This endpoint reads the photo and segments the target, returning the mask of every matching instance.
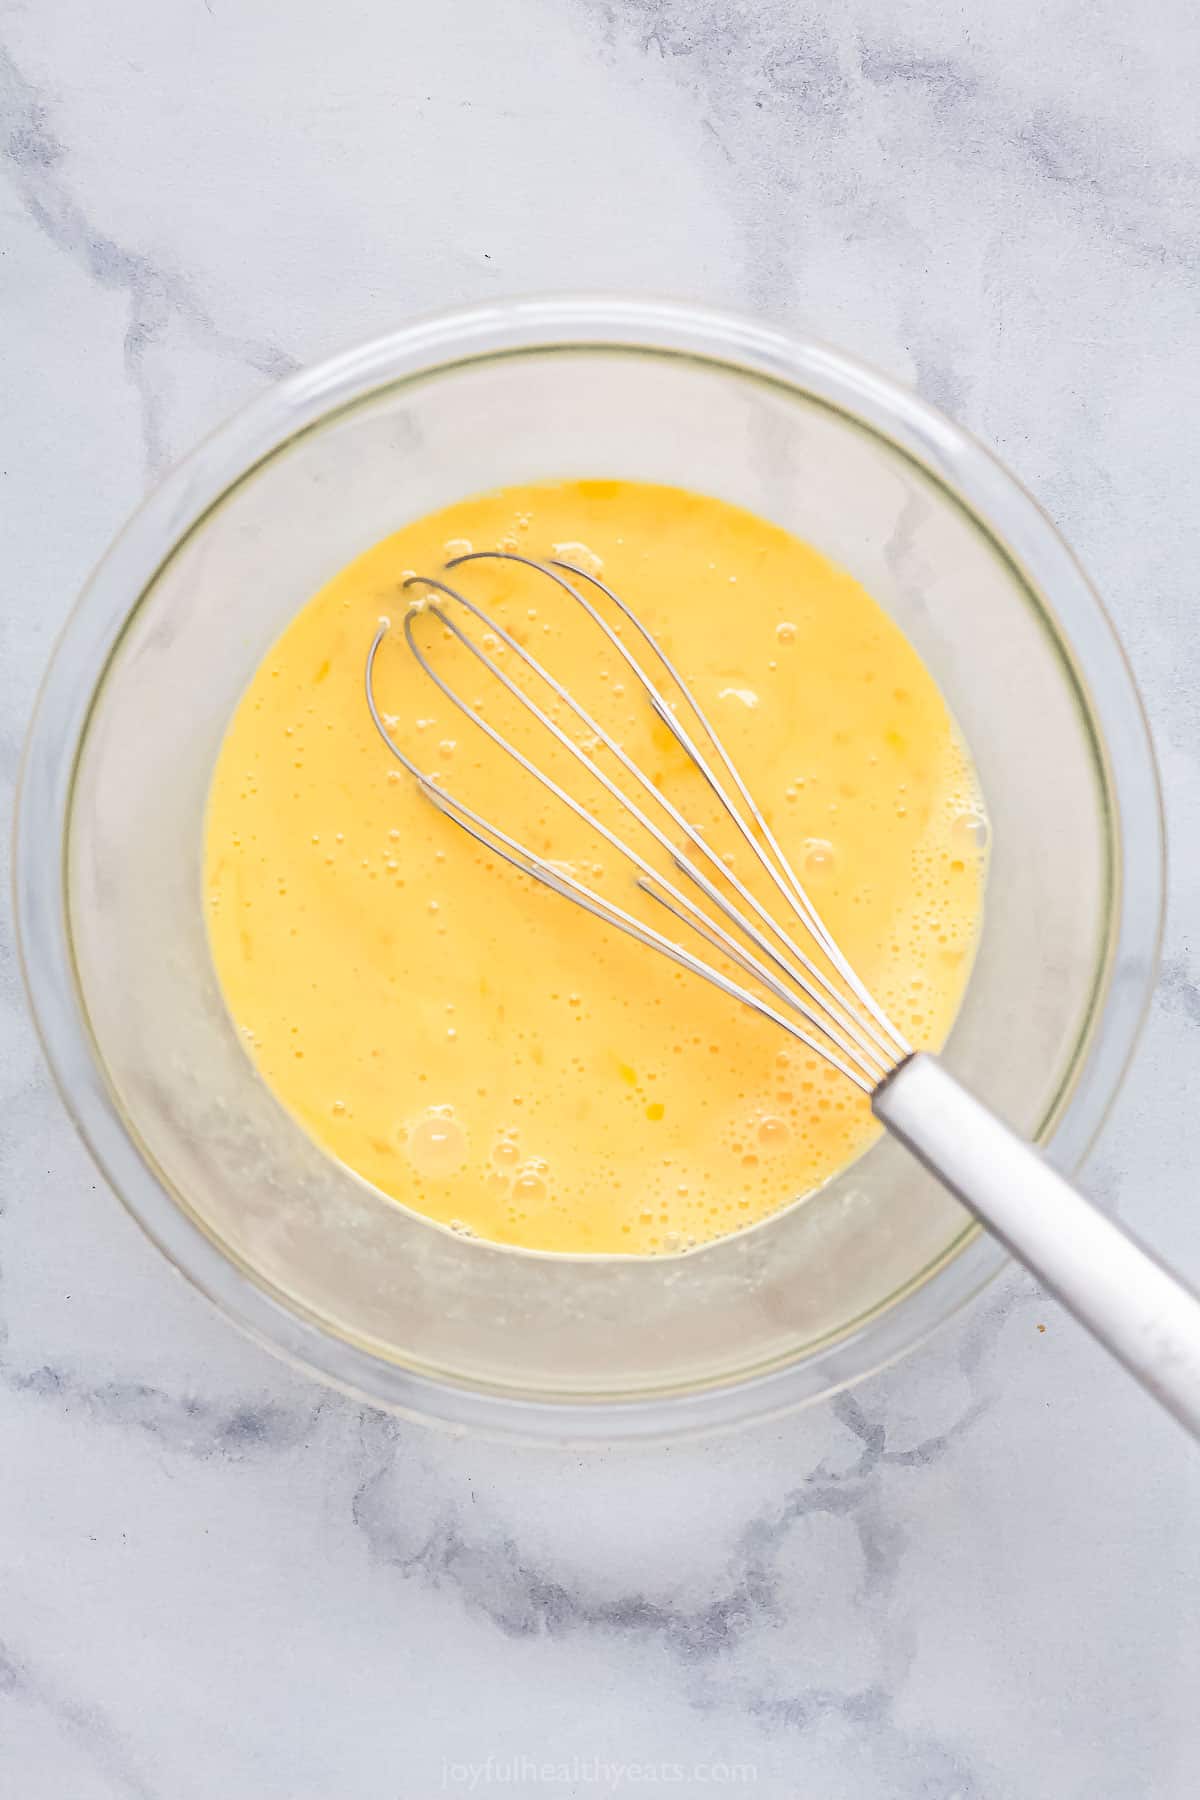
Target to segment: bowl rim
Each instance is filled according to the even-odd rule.
[[[966,511],[1042,606],[1087,704],[1107,794],[1112,801],[1115,874],[1110,947],[1084,1049],[1041,1142],[1050,1160],[1067,1171],[1076,1168],[1101,1128],[1132,1057],[1154,986],[1163,929],[1166,845],[1160,784],[1146,715],[1117,632],[1076,558],[1028,491],[978,441],[910,391],[852,356],[752,318],[676,301],[573,293],[511,300],[429,315],[279,381],[210,434],[150,492],[92,571],[57,640],[33,710],[22,759],[15,810],[13,872],[17,946],[26,994],[42,1048],[71,1120],[121,1203],[174,1267],[237,1325],[277,1354],[362,1400],[450,1428],[535,1439],[606,1442],[692,1434],[771,1415],[830,1394],[897,1359],[966,1305],[1009,1260],[976,1226],[860,1325],[780,1368],[700,1389],[619,1400],[534,1398],[405,1369],[334,1333],[238,1266],[185,1212],[144,1157],[107,1084],[76,976],[67,899],[66,862],[74,774],[96,691],[124,627],[174,549],[232,489],[293,438],[373,394],[469,362],[556,349],[596,349],[676,355],[768,381],[832,406],[915,462]]]

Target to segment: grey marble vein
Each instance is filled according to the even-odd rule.
[[[434,1592],[451,1592],[465,1609],[511,1640],[601,1637],[661,1654],[677,1667],[691,1707],[701,1716],[726,1702],[732,1688],[746,1714],[789,1738],[834,1728],[854,1732],[862,1760],[877,1781],[903,1780],[915,1794],[984,1799],[998,1791],[953,1732],[911,1731],[897,1715],[896,1702],[912,1650],[890,1614],[904,1559],[907,1538],[888,1507],[888,1484],[930,1468],[960,1446],[987,1412],[996,1379],[989,1363],[1000,1332],[1019,1307],[1039,1303],[1026,1285],[1008,1286],[980,1309],[960,1338],[956,1359],[968,1382],[960,1416],[936,1433],[902,1449],[889,1449],[886,1416],[873,1416],[855,1394],[834,1401],[832,1412],[862,1448],[857,1460],[832,1473],[823,1458],[804,1481],[744,1523],[727,1550],[719,1579],[700,1599],[604,1585],[589,1574],[586,1557],[549,1560],[523,1547],[520,1530],[477,1523],[472,1492],[415,1518],[397,1502],[403,1481],[404,1436],[387,1427],[369,1428],[368,1469],[353,1494],[353,1517],[375,1563]],[[796,1601],[781,1564],[803,1523],[822,1518],[844,1524],[858,1545],[858,1572],[850,1603],[873,1622],[882,1651],[868,1678],[849,1686],[799,1679],[785,1661],[764,1667],[759,1650],[763,1637],[783,1628]]]
[[[170,458],[164,430],[163,401],[147,365],[148,352],[160,341],[170,320],[178,318],[195,340],[231,355],[263,377],[278,378],[296,367],[295,359],[275,345],[252,338],[240,338],[221,330],[187,278],[161,267],[144,252],[121,243],[93,223],[69,187],[70,152],[53,127],[50,108],[0,42],[0,154],[21,201],[40,230],[61,251],[79,263],[99,286],[126,294],[130,310],[124,340],[124,365],[140,401],[146,476],[152,479],[163,472]]]
[[[518,1532],[479,1531],[461,1497],[424,1522],[395,1507],[395,1490],[403,1441],[393,1429],[371,1422],[376,1451],[352,1498],[352,1521],[365,1536],[373,1559],[407,1577],[456,1591],[465,1607],[482,1614],[505,1636],[556,1635],[599,1629],[655,1637],[675,1657],[689,1663],[727,1653],[762,1614],[779,1616],[775,1562],[795,1523],[819,1513],[850,1522],[861,1548],[864,1592],[885,1588],[892,1582],[903,1546],[881,1506],[882,1479],[889,1469],[927,1468],[947,1454],[987,1412],[991,1391],[987,1352],[1016,1307],[1035,1298],[1023,1283],[1010,1286],[978,1310],[961,1339],[957,1360],[969,1383],[967,1404],[947,1427],[903,1449],[889,1449],[886,1418],[871,1416],[853,1392],[834,1398],[830,1411],[862,1447],[855,1463],[834,1473],[822,1459],[804,1481],[745,1524],[731,1549],[725,1589],[696,1607],[653,1602],[634,1590],[599,1598],[575,1569],[540,1569],[524,1554]]]
[[[1162,969],[1159,986],[1161,1003],[1166,1009],[1181,1014],[1190,1024],[1200,1027],[1200,981],[1192,974],[1188,959],[1182,955],[1166,960]]]
[[[234,1461],[304,1446],[309,1441],[322,1413],[323,1398],[315,1398],[309,1408],[291,1409],[270,1398],[257,1401],[242,1397],[224,1405],[200,1396],[166,1391],[146,1383],[117,1381],[89,1382],[73,1370],[48,1365],[17,1371],[0,1362],[0,1383],[15,1394],[53,1403],[58,1411],[83,1415],[100,1423],[145,1433],[161,1448],[203,1459],[211,1457]]]
[[[936,233],[919,222],[961,178],[983,180],[992,191],[1015,190],[1053,212],[1065,205],[1105,256],[1125,252],[1191,284],[1200,254],[1200,215],[1194,203],[1200,172],[1195,144],[1179,155],[1157,143],[1154,111],[1130,106],[1118,125],[1090,114],[1086,87],[1064,84],[1051,105],[1037,100],[1020,61],[986,64],[966,41],[941,49],[949,37],[935,8],[900,37],[893,14],[865,6],[863,26],[839,25],[825,7],[769,5],[732,14],[716,0],[638,0],[632,5],[598,8],[611,42],[631,33],[644,56],[665,60],[673,78],[698,90],[721,129],[710,128],[738,197],[759,303],[786,307],[790,288],[804,285],[804,229],[780,230],[781,196],[836,207],[841,231],[876,242],[885,261],[896,255],[898,232],[917,237],[928,260],[935,258]],[[943,367],[944,345],[935,343],[913,310],[908,328],[918,376],[929,397],[961,415],[971,396]],[[918,165],[933,180],[916,209],[893,205],[897,178]],[[985,238],[994,207],[980,209]]]
[[[84,1765],[105,1780],[106,1791],[125,1800],[159,1800],[160,1791],[146,1781],[140,1767],[140,1759],[125,1734],[119,1732],[97,1707],[77,1700],[39,1671],[36,1665],[0,1638],[0,1699],[12,1710],[32,1711],[45,1716],[79,1754]]]

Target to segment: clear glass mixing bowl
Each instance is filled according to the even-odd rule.
[[[1004,1259],[955,1204],[889,1141],[779,1216],[706,1248],[657,1260],[541,1256],[462,1238],[405,1211],[320,1151],[281,1108],[250,1066],[223,1007],[208,953],[201,899],[201,824],[211,767],[228,718],[257,663],[292,613],[345,562],[407,520],[473,491],[539,478],[620,476],[679,484],[739,502],[811,541],[857,576],[901,625],[937,677],[973,749],[994,828],[990,884],[978,961],[945,1057],[955,1072],[1067,1169],[1078,1163],[1117,1088],[1152,984],[1162,908],[1162,831],[1154,757],[1130,673],[1094,592],[1044,515],[987,453],[918,399],[844,356],[754,323],[670,304],[583,298],[518,302],[421,322],[278,385],[202,445],[146,502],[96,571],[59,642],[32,724],[20,797],[16,873],[20,937],[33,1009],[67,1105],[118,1195],[167,1257],[231,1317],[281,1352],[361,1396],[455,1426],[576,1438],[647,1436],[714,1426],[816,1398],[897,1356],[977,1291]]]

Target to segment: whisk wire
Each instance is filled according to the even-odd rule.
[[[622,931],[754,1010],[831,1064],[864,1093],[872,1092],[879,1078],[849,1064],[788,1017],[766,1004],[756,993],[731,980],[726,975],[547,860],[472,809],[418,768],[394,743],[374,695],[373,674],[377,652],[391,630],[390,621],[384,620],[376,631],[367,659],[366,686],[368,708],[379,735],[411,774],[425,797],[484,849],[518,871],[577,904],[588,913]],[[706,932],[700,920],[691,920],[667,900],[663,904],[749,972],[756,973],[753,963],[719,931]],[[795,996],[763,975],[761,979],[795,1010]],[[639,885],[660,900],[644,877]]]
[[[593,573],[568,562],[552,558],[545,563],[510,551],[471,551],[449,561],[448,571],[473,561],[502,561],[520,564],[551,579],[580,606],[608,640],[643,689],[655,713],[699,771],[767,875],[870,1017],[856,1021],[882,1052],[887,1067],[911,1053],[911,1046],[896,1029],[838,946],[796,874],[727,749],[691,689],[656,638],[629,605]],[[699,747],[632,652],[599,612],[559,571],[585,581],[602,593],[626,619],[659,662],[697,720],[751,818],[753,829],[746,821]],[[806,965],[815,979],[840,1003],[843,997],[778,924],[744,889],[739,889],[765,922]],[[686,820],[676,815],[677,822],[700,848],[708,849]]]
[[[827,999],[722,895],[689,857],[680,854],[656,822],[439,606],[424,609],[447,628],[521,706],[614,798],[670,857],[675,867],[721,910],[761,953],[767,955],[833,1023],[817,1021],[840,1051],[859,1062],[875,1082],[883,1076],[886,1065],[850,1037],[857,1025],[836,998]],[[428,661],[415,641],[416,615],[409,614],[403,628],[412,653],[437,687],[493,741],[614,849],[633,863],[643,877],[664,887],[688,923],[705,935],[709,921],[691,898],[661,876],[647,860],[493,726],[474,712]],[[444,584],[418,577],[416,581],[460,602],[488,630],[513,649],[526,666],[568,705],[588,731],[615,754],[625,768],[707,856],[712,855],[702,838],[614,739],[532,654],[477,605]],[[796,993],[775,980],[761,961],[725,936],[721,945],[736,963],[791,1006],[805,1010]],[[767,925],[775,926],[773,920],[730,871],[722,871]],[[819,973],[797,948],[796,954],[819,979]]]
[[[710,922],[692,899],[656,872],[648,861],[486,719],[481,718],[431,664],[414,638],[418,615],[410,613],[403,622],[406,639],[415,659],[441,692],[473,721],[493,743],[541,783],[582,822],[637,868],[642,878],[660,883],[675,902],[677,913],[705,937]],[[676,866],[706,894],[715,895],[716,891],[690,859],[678,855],[661,829],[556,722],[549,717],[439,605],[429,605],[423,611],[446,627],[520,705],[590,774],[618,801],[672,859]],[[529,667],[563,697],[587,727],[594,730],[646,786],[650,786],[621,748],[530,654],[482,609],[442,583],[417,578],[421,583],[462,602],[481,624],[511,646]],[[734,962],[786,1003],[806,1014],[799,996],[772,976],[768,967],[725,936],[721,945]],[[810,999],[833,1017],[833,1010],[768,944],[741,914],[725,905],[728,915],[759,949],[768,952]],[[854,1059],[876,1083],[885,1071],[864,1058],[860,1048],[838,1028],[822,1019],[818,1025],[845,1056]],[[670,805],[650,787],[661,804]]]
[[[721,740],[666,654],[633,611],[598,578],[567,562],[542,563],[515,553],[480,551],[453,559],[446,571],[475,560],[511,560],[549,578],[585,612],[619,654],[661,720],[692,763],[753,855],[852,996],[843,994],[622,746],[542,663],[478,604],[437,577],[412,576],[404,583],[440,597],[413,604],[403,621],[404,642],[423,673],[485,736],[633,867],[638,888],[820,1035],[819,1041],[756,993],[542,856],[469,807],[414,763],[396,744],[374,693],[376,659],[391,622],[382,620],[366,657],[366,695],[370,714],[383,741],[433,802],[471,837],[505,862],[778,1024],[869,1094],[910,1050],[863,984],[821,920]],[[747,948],[644,856],[471,705],[434,666],[415,635],[424,613],[443,627],[666,854],[674,868],[753,948]],[[566,577],[589,583],[612,602],[656,658],[699,725],[749,816],[749,821],[659,688],[599,610]],[[462,607],[496,643],[505,645],[571,714],[587,735],[588,749],[578,742],[450,615],[443,600]],[[601,745],[754,915],[749,918],[588,751]]]

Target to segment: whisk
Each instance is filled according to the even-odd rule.
[[[575,866],[549,859],[451,792],[442,777],[421,769],[397,742],[374,691],[377,657],[393,626],[381,619],[365,661],[366,701],[381,739],[429,800],[491,855],[765,1018],[816,1054],[869,1097],[873,1113],[1195,1436],[1200,1437],[1200,1298],[1051,1168],[1041,1155],[965,1089],[935,1056],[912,1048],[856,973],[829,931],[708,716],[665,651],[630,606],[593,573],[572,563],[498,550],[469,552],[448,562],[441,577],[412,575],[403,586],[413,596],[401,622],[401,641],[424,675],[490,742],[612,852],[632,883],[625,905]],[[443,577],[474,563],[516,564],[555,585],[565,605],[580,608],[696,773],[738,855],[721,856],[715,838],[668,797],[613,733],[491,613]],[[504,692],[544,754],[517,741],[460,692],[437,665],[440,644]],[[591,806],[560,777],[563,770],[582,774],[598,796]],[[632,911],[634,892],[655,904]]]

